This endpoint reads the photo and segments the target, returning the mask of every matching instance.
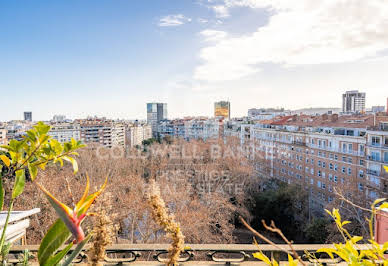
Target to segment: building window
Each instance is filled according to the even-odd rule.
[[[380,152],[375,151],[371,151],[370,156],[372,160],[376,161],[380,161]]]
[[[326,168],[326,162],[322,162],[322,167],[325,168]]]
[[[348,144],[348,151],[351,152],[353,151],[353,144]]]
[[[342,146],[342,151],[345,152],[347,152],[347,146],[344,142]]]
[[[338,165],[336,163],[334,166],[334,170],[337,171],[338,171]]]
[[[321,178],[321,171],[319,169],[317,174],[319,178],[320,176]]]
[[[361,170],[359,172],[359,177],[362,178],[364,177],[364,172],[365,171]]]
[[[346,173],[346,168],[344,167],[342,167],[342,173]]]
[[[329,169],[332,170],[333,170],[333,164],[331,163],[329,163]]]
[[[352,171],[350,167],[348,169],[348,175],[351,175],[352,173]]]
[[[376,136],[372,136],[371,139],[371,144],[375,146],[380,146],[380,137]]]
[[[388,163],[388,152],[384,152],[384,162],[387,163]]]
[[[314,179],[311,178],[310,180],[310,184],[313,185],[314,183]]]
[[[335,160],[338,160],[338,155],[335,154],[334,157]]]
[[[321,161],[319,159],[317,164],[320,168],[321,164]]]
[[[321,188],[321,182],[319,181],[317,181],[317,187]]]
[[[323,182],[321,186],[323,190],[324,189],[326,188],[326,184],[324,183]]]
[[[342,159],[343,162],[346,162],[347,161],[345,156],[343,156]]]
[[[334,182],[337,183],[338,181],[338,177],[336,176],[334,176]]]
[[[358,184],[358,188],[360,191],[364,191],[364,187],[362,183],[360,183]]]
[[[352,163],[352,158],[350,156],[348,159],[349,164],[350,163]]]
[[[364,160],[360,160],[359,163],[361,166],[364,166]]]
[[[328,175],[329,181],[333,181],[333,175],[331,174]]]

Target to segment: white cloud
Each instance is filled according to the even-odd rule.
[[[218,18],[224,18],[229,16],[229,12],[228,8],[224,5],[216,5],[211,8],[215,11],[217,19]]]
[[[183,25],[184,24],[191,21],[191,18],[188,18],[181,14],[176,14],[178,15],[169,15],[162,18],[160,20],[158,24],[158,25],[162,27],[175,26]]]
[[[256,73],[260,71],[259,64],[269,62],[289,66],[308,64],[317,64],[351,62],[369,57],[374,57],[378,52],[388,49],[388,7],[387,0],[300,0],[296,1],[282,0],[223,0],[227,15],[233,7],[265,8],[273,14],[270,18],[268,24],[247,35],[236,37],[223,36],[200,51],[200,57],[204,62],[195,69],[194,77],[199,80],[210,81],[217,81],[238,79]],[[210,37],[203,34],[206,41]]]
[[[205,39],[203,40],[208,41],[219,41],[226,38],[227,36],[227,32],[223,31],[213,30],[208,29],[201,32],[200,33]]]

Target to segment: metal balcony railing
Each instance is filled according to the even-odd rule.
[[[263,262],[256,260],[251,254],[259,251],[255,245],[237,244],[185,244],[189,248],[181,254],[179,261],[179,265],[253,265],[263,265]],[[107,247],[104,265],[163,265],[167,262],[168,244],[116,244]],[[341,262],[340,258],[331,259],[326,256],[321,258],[319,253],[313,253],[320,248],[331,248],[335,246],[329,244],[301,244],[297,245],[293,245],[293,247],[303,259],[304,252],[307,251],[316,255],[320,263],[324,264]],[[260,248],[263,253],[279,262],[287,261],[287,255],[284,251],[291,252],[289,245],[277,245],[284,250],[267,244],[260,244]],[[26,245],[24,246],[13,246],[10,251],[8,262],[16,264],[26,248],[30,251],[32,256],[36,257],[39,246],[35,245]],[[91,247],[89,243],[73,263],[76,264],[85,264],[90,262],[86,251]],[[357,245],[357,249],[362,250],[370,249],[370,245]],[[29,265],[38,265],[33,258]]]
[[[378,143],[367,142],[367,146],[374,148],[377,148],[388,149],[388,144]]]
[[[343,150],[339,148],[337,148],[326,146],[321,146],[314,144],[308,144],[307,146],[311,148],[319,149],[331,152],[341,153],[344,154],[358,156],[363,156],[366,154],[362,151],[358,151],[350,150],[352,151],[347,150]]]

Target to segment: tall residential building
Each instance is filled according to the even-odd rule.
[[[81,137],[81,141],[85,143],[98,143],[106,147],[111,148],[117,146],[125,148],[125,127],[123,124],[110,120],[94,118],[92,119],[76,120],[75,123],[80,123]]]
[[[167,119],[167,103],[147,103],[147,123],[151,125],[152,130],[152,134],[155,138],[157,135],[159,122]]]
[[[342,95],[342,111],[345,113],[361,113],[365,112],[365,100],[366,94],[356,90],[352,91],[348,91]]]
[[[301,185],[309,194],[311,206],[315,209],[322,209],[335,198],[335,190],[344,192],[346,197],[365,201],[359,203],[369,207],[369,202],[381,197],[386,197],[388,190],[387,174],[383,170],[383,164],[388,163],[388,154],[387,150],[388,144],[388,116],[360,115],[346,115],[342,116],[325,114],[321,116],[298,115],[280,117],[254,124],[241,125],[241,143],[250,146],[252,151],[251,158],[258,161],[257,170],[259,175],[276,178],[288,183],[296,183]]]
[[[52,138],[57,140],[62,143],[69,142],[72,138],[78,141],[81,140],[81,131],[80,124],[76,123],[55,123],[51,125],[51,129],[48,133],[48,135],[52,136]]]
[[[170,137],[182,138],[186,140],[197,139],[201,139],[205,141],[208,139],[216,139],[222,137],[224,132],[223,129],[224,123],[223,119],[219,119],[213,118],[209,119],[204,117],[200,117],[194,118],[188,118],[172,120],[168,120],[162,121],[159,125],[158,131],[161,137],[172,136]]]
[[[24,112],[24,120],[27,121],[32,121],[32,112]]]
[[[143,141],[152,138],[152,130],[151,125],[147,124],[140,124],[136,123],[131,125],[127,125],[126,132],[126,145],[130,147],[135,147],[133,146],[141,145]]]
[[[226,119],[230,119],[230,102],[228,101],[218,101],[220,102],[215,102],[214,107],[214,116],[217,117],[223,117]]]

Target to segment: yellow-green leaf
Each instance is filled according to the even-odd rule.
[[[16,176],[14,185],[12,193],[12,198],[14,199],[20,195],[23,192],[25,184],[25,170],[23,169],[15,172]]]
[[[0,158],[9,169],[11,162],[9,158],[5,155],[0,155]]]
[[[4,195],[5,195],[3,186],[2,175],[1,176],[2,168],[4,166],[0,165],[0,211],[2,211],[4,202]]]
[[[260,251],[261,252],[256,252],[252,254],[254,258],[255,258],[264,262],[269,265],[273,265],[272,264],[269,258]]]
[[[297,266],[298,262],[298,261],[293,259],[293,258],[289,253],[288,256],[288,261],[290,266]]]
[[[70,162],[70,164],[71,162],[73,167],[74,173],[75,175],[78,171],[78,165],[77,161],[73,158],[69,156],[65,156],[64,158],[63,156],[63,159]]]
[[[377,199],[373,202],[372,206],[375,206],[380,203],[386,200],[385,198],[379,198],[381,199]]]
[[[34,181],[38,173],[38,170],[36,166],[32,165],[29,163],[28,162],[28,167],[32,182],[33,181]]]

